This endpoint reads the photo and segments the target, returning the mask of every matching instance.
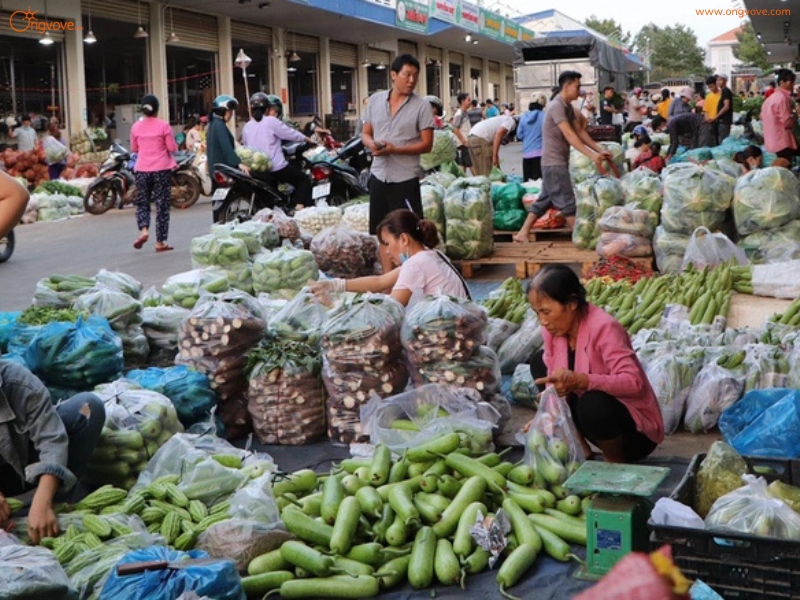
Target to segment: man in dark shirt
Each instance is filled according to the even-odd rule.
[[[685,146],[691,149],[699,147],[699,139],[701,129],[705,121],[703,115],[694,112],[680,114],[670,118],[666,125],[665,129],[670,137],[670,145],[667,152],[666,159],[667,163],[674,156],[679,145]],[[665,125],[664,121],[660,116],[654,118],[651,124],[654,132],[661,131]]]
[[[601,101],[599,120],[599,125],[613,125],[613,115],[619,112],[612,102],[615,92],[614,88],[611,86],[606,86],[603,90],[603,97]]]
[[[471,107],[467,111],[467,115],[469,118],[470,125],[473,126],[477,123],[483,119],[483,112],[479,106],[477,100],[473,99],[471,102]]]
[[[719,89],[720,97],[718,105],[718,111],[715,119],[717,128],[717,140],[720,144],[729,136],[731,128],[733,116],[733,93],[727,85],[727,77],[723,75],[717,75],[717,86]]]

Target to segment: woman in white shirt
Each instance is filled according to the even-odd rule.
[[[409,306],[429,295],[440,293],[463,298],[470,298],[466,283],[456,268],[443,253],[435,249],[439,241],[436,225],[432,221],[421,219],[412,211],[401,209],[390,212],[378,226],[376,231],[381,251],[386,253],[396,268],[379,276],[370,276],[347,280],[343,279],[333,279],[316,282],[310,287],[316,292],[330,291],[335,292],[380,292],[391,289],[391,296],[405,306]]]

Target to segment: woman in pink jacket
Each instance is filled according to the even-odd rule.
[[[576,427],[585,439],[581,440],[587,457],[592,454],[586,439],[601,449],[606,462],[636,462],[648,456],[664,438],[663,420],[658,402],[645,373],[634,352],[627,332],[616,320],[601,309],[587,302],[585,290],[575,273],[565,265],[547,265],[539,271],[529,284],[528,299],[541,324],[544,342],[543,365],[531,367],[537,384],[549,384],[568,402]]]
[[[171,201],[171,172],[177,165],[172,153],[177,150],[177,144],[169,124],[157,117],[159,102],[155,96],[147,94],[142,98],[142,111],[145,116],[133,125],[131,131],[131,151],[138,153],[135,168],[135,177],[137,190],[136,207],[136,218],[140,234],[132,246],[138,250],[148,241],[151,216],[150,202],[154,202],[156,206],[156,252],[170,251],[174,248],[167,243]]]

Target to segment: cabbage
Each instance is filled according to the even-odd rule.
[[[264,153],[249,147],[241,146],[236,149],[236,153],[243,163],[255,171],[264,172],[269,172],[272,166],[270,158]]]
[[[431,183],[437,184],[446,190],[457,178],[456,176],[448,172],[438,171],[427,175],[424,179],[420,180],[422,184]]]
[[[678,233],[672,233],[666,230],[662,225],[656,228],[653,239],[653,249],[658,269],[661,273],[679,272],[682,268],[683,258],[691,236]]]
[[[779,167],[768,167],[749,172],[738,180],[734,190],[733,209],[736,228],[739,234],[744,236],[758,231],[774,229],[800,217],[800,183],[790,170]]]
[[[420,164],[424,170],[431,170],[449,161],[454,161],[456,157],[457,144],[457,139],[451,131],[444,129],[434,131],[433,145],[430,152],[420,155]]]
[[[430,182],[424,182],[420,187],[422,207],[424,218],[435,223],[441,239],[445,241],[445,218],[443,200],[445,193],[445,188],[436,183]]]
[[[600,232],[597,223],[607,209],[612,206],[622,206],[625,202],[625,197],[621,181],[614,178],[604,177],[598,177],[585,180],[576,186],[576,218],[572,238],[574,244],[581,249],[594,249],[600,236]]]
[[[743,174],[744,170],[742,165],[729,158],[721,158],[710,162],[705,165],[708,168],[718,171],[736,179],[737,179]]]
[[[447,191],[443,201],[447,238],[447,254],[454,259],[476,259],[489,255],[493,250],[493,208],[490,196],[490,181],[485,177],[473,177],[456,180]]]
[[[656,227],[659,222],[662,203],[662,182],[658,175],[646,168],[641,168],[628,173],[620,180],[626,199],[627,204],[649,212],[652,225]]]
[[[737,245],[744,250],[748,258],[755,264],[781,262],[789,260],[800,259],[800,220],[795,220],[781,227],[753,233],[741,239]]]
[[[594,161],[573,148],[570,149],[569,168],[571,177],[574,183],[578,183],[592,177],[601,175]],[[612,160],[621,174],[623,172],[624,158],[624,153],[620,144],[613,142],[599,142],[599,145],[612,153]],[[606,162],[603,167],[607,172],[610,168]]]
[[[730,206],[733,193],[734,179],[718,171],[686,162],[684,167],[669,170],[668,174],[662,177],[664,184],[664,194],[661,212],[661,222],[667,230],[676,233],[690,234],[699,226],[703,225],[712,230],[719,228],[724,221],[725,212]]]

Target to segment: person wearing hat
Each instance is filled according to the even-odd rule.
[[[629,167],[631,167],[642,152],[641,147],[638,143],[642,138],[649,137],[647,128],[643,125],[640,124],[635,127],[631,133],[631,141],[625,155],[625,160]]]
[[[694,91],[691,87],[687,86],[680,90],[679,95],[673,99],[669,107],[668,118],[670,119],[680,114],[688,113],[692,112],[692,107],[690,103],[694,95]]]
[[[644,104],[639,100],[642,92],[642,87],[635,87],[628,98],[628,120],[623,129],[624,132],[630,132],[636,127],[642,124]]]
[[[178,166],[172,154],[178,147],[170,126],[167,122],[158,118],[159,102],[155,96],[148,94],[143,97],[141,106],[144,117],[133,125],[131,131],[131,151],[138,154],[134,170],[137,190],[136,207],[136,219],[140,234],[132,246],[138,250],[148,241],[151,218],[150,203],[154,202],[156,206],[156,253],[174,249],[167,243],[171,202],[171,171]]]
[[[720,95],[717,114],[713,121],[716,125],[717,140],[720,144],[729,136],[732,124],[733,114],[733,93],[727,85],[727,77],[723,75],[717,75],[717,85]]]
[[[215,164],[223,164],[240,170],[249,175],[251,169],[242,162],[235,151],[235,144],[233,136],[226,124],[238,107],[238,101],[230,95],[223,94],[216,97],[212,104],[212,111],[207,132],[206,150],[208,167],[213,189],[216,190],[217,185],[214,176]],[[219,212],[212,212],[213,223],[218,222],[220,216]]]

